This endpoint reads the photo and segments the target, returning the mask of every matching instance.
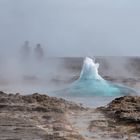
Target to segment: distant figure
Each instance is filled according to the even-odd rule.
[[[25,41],[25,42],[21,49],[21,56],[22,60],[29,60],[31,53],[31,49],[29,45],[29,41]]]
[[[43,60],[44,56],[44,52],[42,46],[41,48],[41,44],[37,44],[34,50],[34,54],[36,59],[39,60]]]

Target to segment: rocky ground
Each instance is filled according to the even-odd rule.
[[[54,97],[50,97],[46,95],[41,95],[37,93],[30,95],[25,96],[18,94],[7,94],[3,92],[0,92],[0,140],[116,140],[114,139],[135,140],[140,139],[140,97],[133,97],[129,96],[125,97],[121,97],[114,100],[106,106],[95,109],[88,108],[84,108],[82,105],[70,102],[60,99]]]
[[[105,107],[101,107],[96,110],[98,110],[102,112],[105,116],[106,119],[104,121],[102,120],[101,122],[95,121],[91,121],[90,126],[91,127],[89,127],[91,131],[94,131],[94,128],[98,126],[99,128],[104,130],[104,132],[108,132],[110,136],[110,137],[119,138],[117,139],[135,140],[139,140],[140,138],[140,97],[138,96],[125,96],[123,97],[117,98],[110,103]],[[105,133],[105,137],[107,136],[108,138],[108,134],[106,135]]]
[[[66,114],[68,111],[77,110],[84,110],[86,109],[81,106],[70,102],[68,102],[62,99],[53,98],[46,95],[35,94],[31,95],[23,96],[19,94],[8,94],[1,92],[0,93],[0,140],[54,140],[74,140],[81,139],[79,140],[85,139],[80,135],[79,135],[78,131],[73,130],[72,125],[68,122],[66,118]]]

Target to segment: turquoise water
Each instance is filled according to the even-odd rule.
[[[61,90],[56,92],[58,94],[65,96],[76,96],[80,97],[85,96],[91,97],[89,96],[116,96],[129,95],[136,92],[134,90],[128,87],[121,85],[114,84],[107,81],[102,78],[98,73],[99,64],[97,63],[95,63],[95,61],[87,57],[86,57],[84,61],[83,67],[81,71],[81,73],[79,79],[74,82],[65,88]]]
[[[93,60],[89,58],[85,58],[82,70],[79,79],[70,84],[66,86],[65,82],[63,80],[62,84],[58,84],[58,82],[55,86],[49,82],[43,81],[45,82],[38,82],[34,84],[29,84],[28,82],[25,84],[20,83],[14,85],[13,83],[9,85],[2,86],[0,87],[2,91],[13,93],[18,92],[24,94],[30,94],[38,92],[38,93],[42,94],[46,94],[50,96],[60,97],[63,98],[67,99],[71,101],[80,102],[86,105],[94,107],[102,105],[105,105],[110,102],[114,98],[126,95],[136,95],[137,93],[135,90],[129,87],[112,83],[104,79],[100,76],[98,72],[99,64],[97,63]],[[140,92],[137,89],[138,93]]]

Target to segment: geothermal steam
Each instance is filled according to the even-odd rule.
[[[96,62],[90,58],[86,57],[84,61],[84,62],[80,76],[78,80],[77,80],[73,83],[67,88],[60,91],[58,91],[64,95],[69,96],[104,96],[112,96],[129,95],[131,93],[132,93],[136,92],[130,88],[120,85],[116,85],[107,81],[100,76],[98,72],[99,65],[98,63],[94,63]]]

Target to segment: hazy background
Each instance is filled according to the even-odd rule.
[[[11,89],[16,89],[16,91],[20,91],[22,89],[27,89],[27,86],[36,92],[40,89],[46,92],[51,86],[51,82],[58,89],[62,85],[71,83],[79,77],[81,69],[82,69],[83,57],[88,56],[92,57],[96,55],[96,62],[100,63],[99,73],[106,79],[120,83],[135,85],[140,82],[140,57],[135,57],[140,55],[140,0],[59,0],[0,0],[0,89],[12,91]],[[42,51],[36,51],[37,43],[41,44]],[[119,57],[121,56],[130,56],[128,57]],[[116,57],[109,57],[111,56],[118,56]]]
[[[10,53],[21,46],[25,40],[29,40],[33,47],[36,43],[41,43],[44,48],[46,48],[47,54],[49,56],[72,56],[101,55],[99,56],[105,55],[114,56],[112,55],[133,56],[140,56],[140,1],[138,0],[0,0],[0,54],[5,51]]]

